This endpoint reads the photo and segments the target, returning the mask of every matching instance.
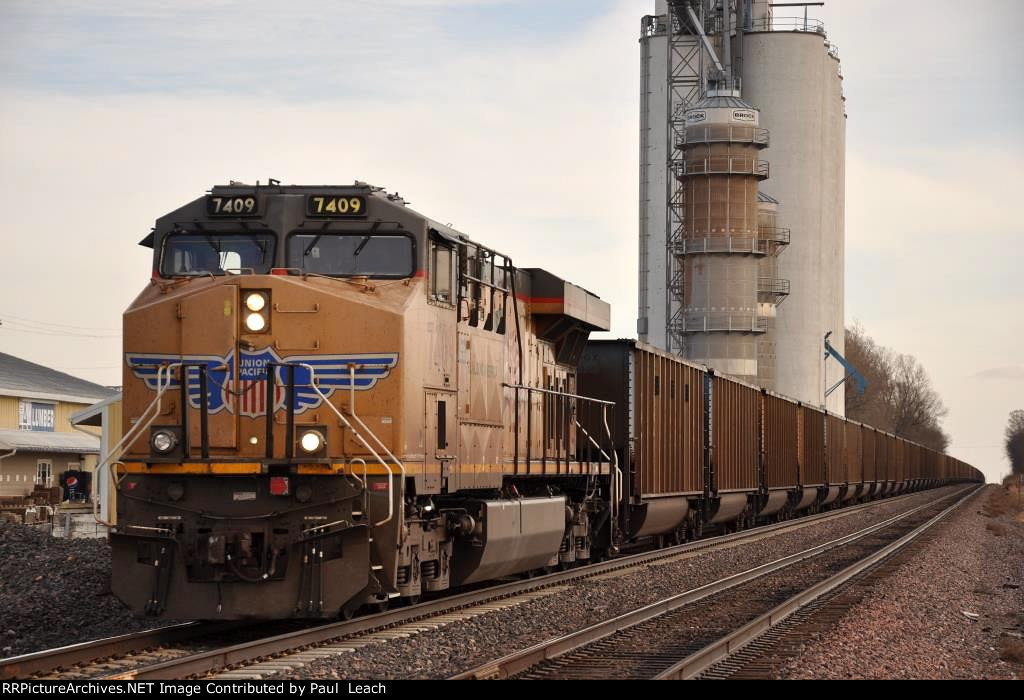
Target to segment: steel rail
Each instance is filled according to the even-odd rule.
[[[196,667],[207,666],[205,673],[247,660],[239,647],[248,647],[256,655],[255,646],[266,640],[277,654],[299,646],[329,642],[344,637],[363,634],[469,606],[621,570],[653,564],[696,552],[749,543],[800,530],[823,521],[834,520],[880,505],[898,503],[923,492],[916,492],[882,499],[725,535],[706,538],[658,550],[638,553],[522,581],[509,582],[479,590],[454,595],[408,607],[343,622],[333,622],[307,630],[280,635],[228,648],[233,650],[218,662],[214,656],[218,651],[199,654],[207,658]],[[70,645],[0,660],[0,678],[21,678],[55,671],[117,655],[137,652],[166,643],[176,643],[214,630],[198,629],[203,623],[189,622],[181,624]],[[166,662],[141,669],[133,677],[129,671],[116,677],[150,678],[144,673],[159,672]],[[291,647],[281,646],[278,642],[290,641]],[[297,641],[303,635],[310,637],[307,641]]]
[[[853,533],[684,592],[563,636],[555,638],[488,662],[468,671],[452,676],[451,680],[506,678],[522,672],[544,661],[558,657],[623,630],[663,615],[703,599],[757,579],[779,570],[863,538],[935,504],[926,503]],[[957,497],[966,488],[945,497]]]
[[[909,533],[892,543],[829,578],[814,585],[746,624],[737,630],[696,652],[655,676],[655,680],[683,680],[693,678],[714,665],[728,658],[785,620],[795,612],[848,582],[855,577],[889,558],[917,540],[919,536],[944,519],[974,495],[978,490],[975,489]]]
[[[0,679],[24,678],[37,674],[52,672],[61,669],[67,669],[77,665],[92,662],[112,656],[179,642],[224,629],[227,624],[207,625],[197,622],[186,622],[132,633],[78,643],[61,647],[0,659]]]

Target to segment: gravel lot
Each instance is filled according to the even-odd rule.
[[[883,501],[876,506],[829,523],[806,528],[799,531],[720,551],[697,553],[687,558],[614,577],[580,582],[572,590],[542,598],[518,607],[494,612],[407,638],[372,644],[354,652],[316,661],[298,671],[280,676],[322,679],[347,678],[359,679],[442,678],[471,668],[493,658],[651,603],[675,593],[681,592],[855,531],[911,507],[907,502],[895,503]],[[909,501],[916,506],[938,498],[935,491],[914,495]]]
[[[135,631],[151,626],[132,618],[127,610],[109,592],[110,570],[110,549],[105,539],[56,539],[33,528],[0,521],[0,657],[17,655],[68,644]]]
[[[872,595],[854,607],[833,630],[808,645],[802,655],[779,672],[781,678],[818,679],[1024,679],[1024,566],[1024,518],[1012,508],[1014,498],[1007,498],[1002,487],[990,486],[943,525],[940,536],[879,585]]]

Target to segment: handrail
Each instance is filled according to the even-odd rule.
[[[349,363],[350,375],[350,411],[351,415],[398,467],[401,475],[399,486],[399,501],[403,500],[406,471],[404,465],[363,421],[356,412],[355,401],[355,363]],[[391,488],[392,474],[389,467],[389,519],[375,524],[376,527],[390,521],[390,514],[393,510],[393,499],[391,495]],[[398,528],[400,542],[402,537],[402,529]]]
[[[798,17],[780,17],[770,16],[752,20],[747,32],[776,32],[780,31],[809,32],[822,35],[826,35],[824,22],[818,18]]]
[[[758,277],[758,293],[769,293],[779,295],[788,295],[790,292],[790,281],[787,279],[768,277]]]
[[[519,390],[527,391],[528,415],[532,415],[532,392],[590,403],[601,407],[601,420],[610,450],[606,451],[584,427],[575,416],[571,419],[576,427],[588,441],[610,465],[610,498],[612,523],[617,522],[622,486],[622,473],[618,463],[618,456],[615,450],[607,415],[608,407],[614,406],[616,402],[554,390],[515,384],[504,383],[503,387],[516,390],[516,405],[519,400]],[[526,437],[529,446],[532,435],[529,426]],[[577,459],[582,465],[582,459],[577,453]],[[517,446],[520,437],[517,432],[516,439]],[[542,448],[546,455],[547,445]],[[530,459],[528,450],[526,459]]]
[[[613,460],[594,439],[578,420],[574,419],[574,422],[577,427],[594,447],[599,451],[604,458],[610,462]]]
[[[777,229],[778,233],[765,233],[765,227],[759,227],[759,233],[755,235],[724,235],[692,234],[686,233],[679,239],[672,244],[673,253],[677,255],[683,255],[709,253],[734,253],[767,255],[772,252],[771,246],[784,246],[789,244],[789,229]]]
[[[508,388],[523,390],[527,390],[533,392],[543,393],[565,397],[579,399],[608,406],[612,406],[616,402],[603,400],[595,398],[536,387],[531,387],[523,385],[503,383],[503,385]]]
[[[613,527],[618,524],[617,516],[618,516],[619,501],[621,497],[623,476],[620,468],[618,464],[617,453],[613,447],[612,451],[613,457],[613,466],[615,473],[613,480],[613,490],[611,502],[612,502],[611,514],[613,519]],[[611,434],[607,419],[607,405],[602,412],[603,422],[606,434],[612,443]]]
[[[722,124],[700,124],[686,127],[679,136],[677,147],[682,147],[689,144],[714,143],[748,143],[765,146],[769,144],[770,137],[768,129],[753,126]]]
[[[726,312],[711,312],[707,313],[686,314],[678,325],[677,330],[683,333],[723,332],[727,331],[738,332],[751,332],[758,333],[767,331],[767,319],[755,313],[742,313],[734,314]]]
[[[369,511],[368,489],[367,488],[368,469],[366,460],[362,458],[357,457],[351,459],[349,463],[351,475],[360,483],[363,490],[363,512],[368,515]],[[355,462],[362,463],[362,479],[355,474],[354,466]]]
[[[99,504],[96,491],[98,487],[99,477],[103,467],[119,461],[114,459],[115,455],[119,458],[126,445],[134,443],[142,432],[152,424],[160,414],[160,409],[163,395],[171,386],[171,370],[176,367],[181,367],[183,362],[159,365],[157,372],[157,386],[156,395],[151,403],[143,410],[134,426],[126,432],[114,447],[110,449],[105,459],[98,463],[94,470],[97,476],[93,481],[93,517],[96,522],[107,527],[116,527],[115,523],[102,520],[98,513]],[[152,416],[143,421],[143,418],[155,406],[155,410]],[[167,373],[167,384],[163,385],[163,379],[165,369]],[[183,405],[182,412],[187,411],[188,407]],[[117,490],[118,482],[114,482],[113,487]],[[183,439],[188,440],[190,436],[184,435]]]
[[[362,436],[352,423],[330,402],[316,383],[315,369],[307,363],[296,363],[296,365],[307,369],[310,373],[310,386],[320,397],[324,405],[328,406],[345,426],[351,430],[354,436],[378,461],[388,471],[388,517],[378,523],[374,523],[375,528],[390,521],[394,514],[394,502],[392,490],[393,471],[387,463]],[[372,431],[366,429],[372,436]]]
[[[376,435],[362,420],[355,411],[355,373],[356,363],[349,363],[350,377],[350,411],[353,417],[359,424],[376,442],[381,449],[396,463],[400,470],[403,480],[406,475],[404,465]]]
[[[769,162],[747,156],[729,155],[722,155],[703,158],[688,158],[679,163],[676,176],[683,177],[694,175],[727,174],[750,175],[765,178],[769,176]]]

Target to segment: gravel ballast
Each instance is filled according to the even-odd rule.
[[[409,637],[368,645],[354,652],[317,660],[301,669],[283,674],[279,678],[348,679],[378,678],[382,679],[443,678],[472,668],[497,657],[567,633],[727,576],[857,531],[897,513],[934,500],[956,489],[948,489],[917,494],[902,502],[882,501],[872,507],[826,523],[818,523],[794,532],[720,550],[694,553],[687,558],[630,571],[618,576],[607,576],[581,581],[565,592],[544,597],[523,605],[486,614]]]
[[[877,585],[871,595],[853,607],[835,627],[807,645],[802,654],[780,670],[776,677],[803,679],[1024,679],[1024,520],[1000,486],[990,486],[939,527],[936,538],[911,557],[896,572]]]
[[[129,612],[110,592],[110,549],[106,539],[58,539],[33,528],[0,520],[0,657],[13,656],[69,644],[141,630],[154,625],[132,618]]]

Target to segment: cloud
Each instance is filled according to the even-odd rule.
[[[444,70],[425,77],[418,90],[381,97],[334,97],[311,102],[256,95],[169,95],[57,96],[7,90],[0,101],[0,205],[7,213],[0,229],[5,251],[5,275],[0,278],[0,300],[17,300],[19,316],[85,326],[119,326],[119,315],[149,278],[149,251],[137,246],[159,216],[203,194],[212,184],[276,177],[287,183],[349,183],[357,178],[401,192],[416,209],[510,255],[518,265],[543,267],[595,292],[611,302],[617,335],[635,333],[637,192],[636,184],[638,56],[632,3],[623,3],[614,13],[591,22],[569,40],[537,52],[506,47],[489,53],[448,57]],[[44,343],[33,337],[0,332],[4,350],[50,364],[108,366],[118,344],[99,339]],[[116,371],[88,375],[88,379],[118,384]]]
[[[991,368],[972,375],[972,378],[987,380],[1004,381],[1020,381],[1024,382],[1024,366],[1006,366],[1002,367]]]
[[[541,0],[427,0],[307,0],[298,7],[269,0],[207,0],[154,4],[113,1],[82,3],[53,1],[45,3],[0,3],[0,85],[43,92],[85,95],[113,95],[146,93],[298,97],[320,101],[356,96],[381,96],[418,91],[446,73],[448,65],[468,54],[500,53],[510,47],[541,53],[584,29],[588,19],[607,11],[612,2],[603,0],[595,6],[582,0],[546,3]]]

